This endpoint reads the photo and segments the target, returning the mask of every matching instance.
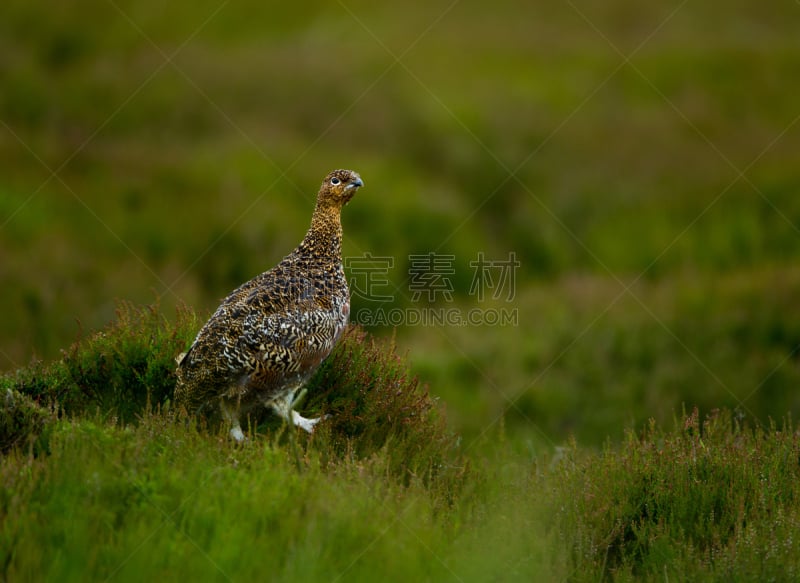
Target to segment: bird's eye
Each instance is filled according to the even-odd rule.
[[[340,184],[341,182],[341,180],[339,178],[335,177],[333,177],[330,182],[331,184],[335,186]]]

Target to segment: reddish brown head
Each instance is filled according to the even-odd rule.
[[[358,173],[350,170],[339,169],[331,172],[326,176],[320,188],[318,195],[318,205],[327,206],[334,206],[340,208],[346,204],[354,195],[359,187],[363,186],[363,182]]]

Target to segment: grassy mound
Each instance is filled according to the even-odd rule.
[[[239,446],[227,438],[227,428],[188,422],[170,411],[175,355],[186,348],[200,323],[192,313],[183,309],[173,325],[154,307],[141,308],[122,304],[115,323],[103,331],[74,343],[57,362],[36,365],[0,379],[5,400],[0,403],[3,494],[0,498],[0,564],[5,578],[16,579],[140,579],[144,574],[160,577],[181,573],[197,578],[241,579],[269,572],[279,578],[325,578],[329,573],[373,575],[386,564],[414,579],[423,563],[410,552],[398,554],[392,544],[380,541],[388,526],[412,522],[416,528],[400,537],[407,544],[430,537],[439,547],[447,543],[448,520],[431,527],[432,517],[452,508],[467,472],[439,407],[407,369],[392,345],[377,343],[358,328],[351,329],[309,385],[310,397],[302,408],[332,415],[312,436],[297,432],[297,453],[282,421],[268,412],[250,419],[250,440]],[[363,548],[380,554],[380,561],[356,566],[353,556]],[[269,549],[244,558],[242,549]]]
[[[178,311],[177,324],[170,324],[159,312],[157,307],[140,307],[124,303],[118,306],[116,321],[100,332],[75,342],[70,348],[62,352],[62,359],[46,365],[39,363],[0,380],[1,386],[20,392],[43,406],[54,406],[69,417],[96,412],[124,423],[132,422],[150,405],[155,407],[167,403],[174,389],[175,379],[175,357],[191,339],[192,331],[198,324],[194,315],[186,310]]]
[[[168,411],[175,383],[175,357],[191,343],[199,323],[194,314],[185,309],[179,310],[175,325],[166,320],[155,306],[143,307],[120,304],[115,322],[103,331],[73,344],[60,360],[46,366],[38,365],[1,379],[0,386],[9,396],[3,410],[3,431],[0,442],[6,449],[19,441],[21,433],[34,434],[44,425],[46,411],[55,409],[69,417],[95,415],[127,425],[152,410]],[[410,475],[429,474],[440,467],[456,439],[447,429],[442,412],[415,377],[410,376],[405,363],[396,353],[394,346],[377,343],[362,330],[354,327],[349,330],[335,350],[308,385],[309,398],[302,409],[331,414],[330,422],[322,425],[312,438],[327,458],[349,456],[365,458],[386,449],[393,473]],[[265,409],[255,414],[250,423],[253,432],[282,432],[282,421]]]

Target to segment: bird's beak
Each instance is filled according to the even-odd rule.
[[[363,186],[363,182],[361,178],[360,177],[356,177],[353,181],[349,183],[347,187],[348,189],[361,187]]]

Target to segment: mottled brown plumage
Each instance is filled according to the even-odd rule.
[[[299,246],[276,266],[239,287],[226,298],[200,331],[188,351],[178,357],[176,405],[192,413],[216,406],[231,425],[231,434],[237,441],[244,438],[239,424],[241,416],[258,404],[270,407],[283,417],[310,432],[318,419],[305,419],[291,409],[296,394],[331,351],[347,325],[349,318],[349,292],[342,265],[341,250],[342,229],[340,218],[341,209],[363,184],[358,174],[347,170],[336,170],[327,175],[320,188],[310,228]]]

